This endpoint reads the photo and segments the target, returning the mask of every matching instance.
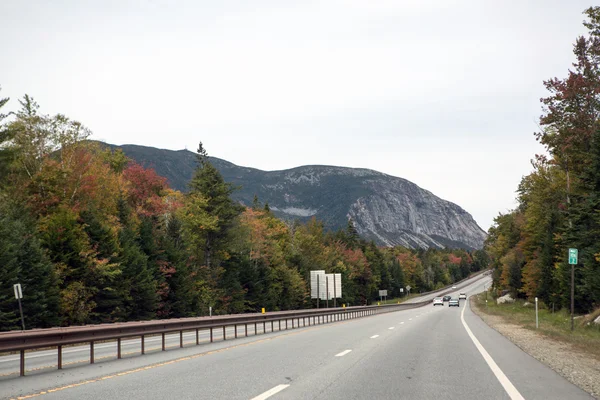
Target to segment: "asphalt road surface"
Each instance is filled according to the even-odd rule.
[[[69,364],[61,372],[51,368],[41,369],[22,378],[8,375],[0,380],[0,399],[29,395],[49,399],[105,399],[109,398],[178,399],[407,399],[590,399],[590,396],[523,352],[473,314],[464,300],[460,307],[430,306],[298,329],[174,349],[166,352],[155,351],[150,354],[118,360],[105,359],[93,365]],[[480,291],[491,281],[487,276],[458,289],[453,298],[463,291],[470,295]],[[82,358],[82,353],[72,352],[73,360]],[[49,362],[39,351],[41,365]],[[8,357],[2,357],[0,363],[11,364]],[[170,342],[178,347],[178,336]],[[187,340],[195,343],[195,334]],[[36,359],[28,359],[29,366]],[[132,353],[137,344],[132,342]]]

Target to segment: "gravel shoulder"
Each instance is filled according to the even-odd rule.
[[[600,360],[594,356],[581,351],[571,344],[557,341],[515,324],[508,322],[502,316],[485,314],[474,301],[470,301],[471,309],[488,325],[510,340],[517,346],[530,355],[551,368],[571,382],[592,395],[596,398],[600,398]]]

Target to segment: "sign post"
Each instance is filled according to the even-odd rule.
[[[318,274],[316,275],[317,289],[317,310],[319,307],[320,300],[319,293],[319,278],[320,274]]]
[[[410,295],[411,286],[407,285],[406,288],[407,292],[407,296]]]
[[[19,308],[22,325],[22,330],[25,330],[24,316],[23,315],[21,300],[23,297],[21,285],[22,284],[18,283],[14,285],[13,286],[15,297],[18,301]]]
[[[329,280],[328,278],[330,278],[326,275],[326,308],[329,308],[329,299],[330,297],[329,292],[329,288],[328,284]]]
[[[539,327],[538,310],[538,299],[539,298],[535,297],[535,306],[536,324],[536,329],[540,328]]]
[[[568,259],[571,266],[571,331],[575,330],[574,329],[574,267],[578,262],[578,249],[574,248],[569,248]]]
[[[336,305],[336,274],[333,274],[333,288],[334,294],[333,298],[334,304],[334,308],[338,307]]]

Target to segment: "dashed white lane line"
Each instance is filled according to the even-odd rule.
[[[404,324],[404,321],[403,321],[401,322],[400,323],[400,324]]]
[[[380,336],[378,335],[374,335],[369,338],[374,339]]]
[[[461,321],[469,336],[483,357],[486,362],[509,396],[513,400],[524,400],[523,396],[520,393],[506,376],[489,354],[474,335],[466,323],[464,317],[464,315],[466,308],[466,304],[461,313]]]
[[[390,327],[387,329],[392,330],[396,327]]]
[[[342,357],[351,352],[353,350],[348,349],[348,350],[343,351],[335,355],[335,357]]]
[[[252,400],[264,400],[276,394],[290,386],[289,384],[280,384],[269,390],[251,399]]]
[[[411,319],[413,318],[409,318],[409,321],[413,320]]]

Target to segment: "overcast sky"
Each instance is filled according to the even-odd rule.
[[[182,1],[142,0],[94,1],[40,1],[0,0],[0,97],[12,97],[8,108],[17,109],[17,99],[26,93],[32,95],[47,113],[61,112],[86,124],[93,132],[93,138],[116,144],[137,144],[177,150],[184,148],[195,150],[201,140],[210,154],[240,165],[272,170],[315,164],[370,168],[410,180],[442,198],[455,202],[471,213],[485,231],[498,213],[513,208],[516,188],[522,176],[531,172],[530,158],[543,150],[533,137],[541,110],[539,99],[546,95],[542,81],[555,76],[564,77],[573,59],[571,46],[577,36],[584,33],[582,10],[593,4],[588,0],[460,0]]]

